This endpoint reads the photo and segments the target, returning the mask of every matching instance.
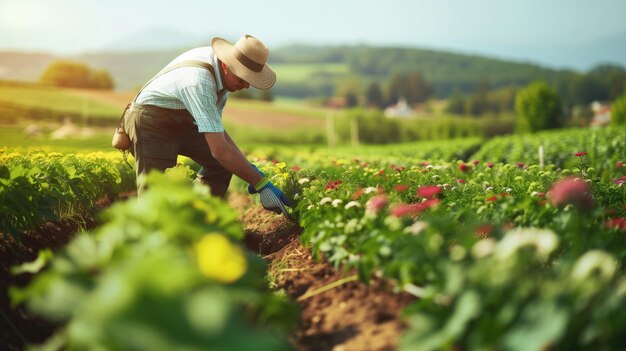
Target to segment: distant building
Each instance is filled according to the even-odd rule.
[[[592,127],[601,127],[610,124],[611,116],[611,107],[609,103],[605,102],[595,101],[591,103],[591,108],[593,115],[590,125]]]
[[[384,111],[384,115],[387,117],[411,117],[414,113],[413,109],[408,105],[405,98],[400,98],[396,104],[388,107]]]

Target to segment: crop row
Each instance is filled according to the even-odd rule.
[[[295,211],[304,229],[302,239],[318,257],[323,257],[340,269],[354,269],[365,282],[375,275],[395,281],[397,287],[420,298],[406,310],[410,325],[402,341],[401,350],[451,349],[457,347],[468,349],[614,349],[620,347],[626,324],[620,312],[626,305],[626,277],[623,270],[626,254],[626,176],[619,148],[623,133],[617,132],[596,140],[594,158],[584,149],[569,145],[568,132],[552,136],[551,160],[563,160],[559,165],[548,161],[543,168],[535,162],[502,163],[475,159],[424,162],[419,156],[412,160],[382,153],[363,157],[317,159],[313,162],[285,157],[279,162],[256,163],[298,202]],[[519,140],[512,138],[507,141],[516,146]],[[547,140],[541,135],[533,144]]]
[[[118,153],[65,154],[41,151],[17,152],[11,149],[1,149],[0,154],[0,212],[2,216],[0,220],[0,232],[16,234],[50,220],[55,220],[93,213],[97,201],[107,197],[114,198],[122,191],[128,191],[134,187],[134,171],[124,162]]]
[[[191,186],[186,172],[178,169],[164,175],[153,172],[148,179],[149,189],[142,197],[115,204],[104,212],[105,224],[87,235],[79,235],[51,259],[45,270],[39,273],[27,288],[13,288],[10,292],[14,303],[26,303],[32,311],[62,326],[45,346],[51,349],[102,350],[132,349],[137,350],[289,350],[284,332],[294,323],[295,307],[268,291],[265,278],[265,264],[261,258],[244,250],[240,241],[244,235],[237,213],[220,200],[210,196],[207,188],[198,184]],[[17,267],[17,271],[33,271],[33,264]],[[46,262],[41,258],[39,267]],[[53,255],[45,252],[42,257]]]

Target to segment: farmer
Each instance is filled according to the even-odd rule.
[[[233,174],[249,183],[249,193],[259,193],[262,205],[267,209],[279,213],[286,213],[285,206],[289,204],[282,191],[274,186],[257,167],[250,163],[222,126],[222,113],[229,93],[252,87],[265,90],[272,87],[276,80],[276,75],[267,63],[269,51],[261,41],[251,35],[244,35],[234,45],[221,38],[214,38],[210,46],[192,49],[177,57],[140,91],[124,121],[125,128],[132,142],[130,150],[136,161],[137,183],[139,195],[145,188],[144,175],[153,169],[163,170],[176,165],[178,155],[187,156],[202,166],[196,180],[209,186],[212,196],[224,197]]]

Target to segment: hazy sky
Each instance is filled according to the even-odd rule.
[[[543,48],[573,46],[626,30],[626,0],[337,0],[313,0],[309,1],[265,0],[179,0],[175,1],[143,0],[0,0],[0,50],[11,49],[45,51],[61,54],[72,54],[96,50],[127,36],[152,27],[169,28],[197,37],[206,36],[207,43],[213,35],[238,36],[245,33],[255,35],[271,47],[297,42],[320,44],[354,44],[397,45],[441,49],[541,61],[532,53]]]

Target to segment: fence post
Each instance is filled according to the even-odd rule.
[[[328,147],[333,149],[336,145],[336,140],[334,126],[334,116],[332,113],[328,113],[326,119],[327,139]]]
[[[351,124],[351,143],[354,148],[359,147],[359,139],[358,126],[358,122],[356,119],[352,119]]]

